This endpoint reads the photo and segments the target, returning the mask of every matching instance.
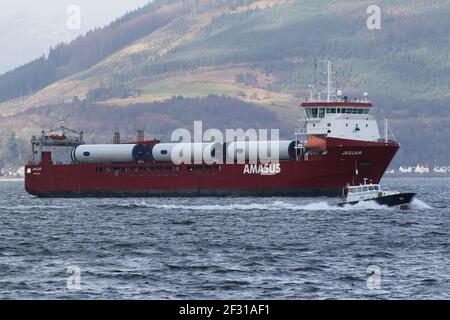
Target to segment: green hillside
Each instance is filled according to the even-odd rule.
[[[366,9],[373,1],[359,1],[345,1],[346,5],[337,5],[335,1],[297,1],[268,10],[255,11],[238,14],[222,15],[206,28],[201,36],[185,45],[178,48],[162,59],[146,63],[142,70],[143,75],[211,65],[222,65],[226,63],[249,63],[270,73],[274,73],[281,78],[272,84],[271,89],[295,92],[303,89],[305,84],[313,81],[310,65],[316,57],[329,57],[334,59],[339,69],[342,84],[352,89],[365,88],[378,95],[396,97],[402,99],[431,99],[449,97],[450,53],[449,33],[450,27],[450,2],[429,0],[426,4],[420,1],[382,1],[378,3],[382,9],[382,30],[367,30],[366,25]]]

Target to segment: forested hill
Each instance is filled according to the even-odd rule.
[[[36,60],[0,76],[0,113],[10,121],[25,124],[23,120],[29,109],[47,110],[46,106],[70,106],[81,101],[88,106],[125,107],[169,100],[173,97],[200,98],[211,95],[226,96],[263,107],[273,113],[288,127],[293,129],[297,106],[307,93],[307,87],[314,81],[313,66],[314,59],[333,58],[338,72],[338,86],[351,97],[367,90],[377,106],[377,117],[390,117],[392,129],[402,143],[402,150],[395,161],[413,165],[417,162],[440,163],[446,162],[450,155],[450,105],[450,18],[450,0],[385,0],[376,2],[381,10],[381,30],[369,30],[366,25],[368,6],[375,4],[370,0],[156,0],[146,6],[123,16],[104,28],[92,31],[68,44],[62,44]],[[25,127],[17,127],[15,134],[22,139],[27,139],[26,134],[43,126],[42,116]],[[0,119],[0,133],[5,137],[6,126]],[[67,126],[71,126],[71,117],[61,115]],[[8,146],[6,140],[0,141],[0,151]],[[86,123],[82,129],[89,132],[89,126],[101,125]],[[187,115],[181,111],[178,115],[182,119]]]

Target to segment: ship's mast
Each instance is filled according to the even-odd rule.
[[[385,143],[388,143],[388,120],[389,119],[385,118]]]
[[[331,96],[331,62],[328,58],[327,63],[327,102],[330,102]]]
[[[331,102],[337,100],[336,89],[336,82],[337,74],[334,70],[333,61],[330,59],[321,61],[322,70],[326,69],[320,73],[321,77],[320,85],[321,89],[325,89],[327,98],[326,99],[327,102]],[[320,101],[321,94],[318,94],[319,100]],[[319,90],[322,91],[324,90]]]

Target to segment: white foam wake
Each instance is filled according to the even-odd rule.
[[[140,204],[147,207],[163,209],[172,210],[187,210],[222,211],[229,211],[240,210],[244,211],[259,210],[267,210],[271,211],[282,210],[291,210],[297,207],[295,204],[280,201],[276,201],[272,203],[258,203],[240,204],[218,205],[220,204],[214,205],[213,204],[207,205],[187,205],[165,204],[158,205],[156,204],[149,204],[144,202]]]
[[[278,211],[285,210],[294,211],[333,211],[340,210],[344,211],[353,210],[378,210],[382,209],[385,210],[390,208],[385,206],[381,206],[374,202],[364,202],[353,205],[347,205],[343,207],[329,203],[325,201],[303,204],[280,201],[276,201],[269,203],[250,203],[246,204],[240,203],[224,205],[215,205],[211,204],[207,205],[195,205],[161,204],[155,204],[146,202],[142,202],[138,204],[134,204],[135,206],[158,209],[173,210],[216,211],[251,211],[255,210],[268,211]]]
[[[422,210],[427,210],[434,209],[431,206],[420,200],[416,198],[414,198],[411,204],[411,206],[413,209]]]

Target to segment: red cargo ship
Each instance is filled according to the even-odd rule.
[[[104,145],[84,145],[82,139],[82,133],[76,133],[62,127],[56,132],[42,133],[41,137],[32,137],[33,155],[26,168],[25,187],[28,193],[41,197],[74,197],[181,196],[339,196],[344,186],[368,182],[378,184],[388,166],[400,147],[398,142],[388,139],[386,130],[385,137],[381,138],[376,121],[370,112],[373,107],[366,94],[363,99],[350,101],[338,91],[332,95],[328,84],[327,99],[323,101],[311,93],[311,98],[300,106],[303,129],[296,134],[296,140],[280,142],[280,161],[268,164],[262,161],[240,163],[236,161],[220,163],[175,163],[170,160],[171,148],[176,144],[163,144],[156,140],[146,142],[141,131],[137,143],[120,144],[117,138],[114,144]],[[52,153],[44,150],[46,146],[72,146],[72,162],[65,164],[52,162]],[[216,146],[205,144],[214,154]],[[225,152],[230,145],[223,145]]]

